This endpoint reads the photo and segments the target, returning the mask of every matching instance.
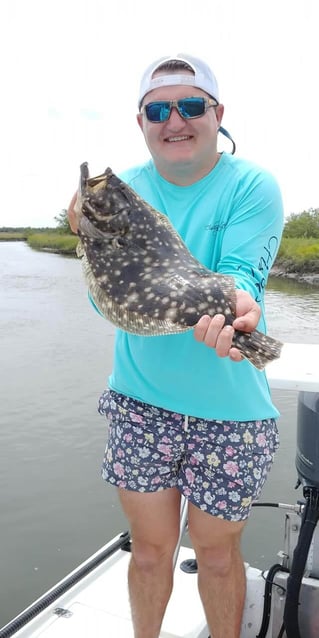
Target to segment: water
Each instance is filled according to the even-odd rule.
[[[0,501],[1,522],[0,565],[0,627],[7,622],[27,605],[115,535],[128,527],[118,505],[116,491],[101,480],[100,469],[105,441],[104,420],[96,412],[97,398],[105,386],[112,364],[113,327],[93,312],[87,299],[80,264],[77,260],[53,254],[32,251],[26,244],[0,242],[0,354],[1,358]],[[273,278],[267,292],[267,315],[270,334],[285,341],[318,343],[319,289]],[[302,495],[294,490],[296,478],[294,462],[297,394],[293,392],[276,390],[273,396],[282,416],[279,422],[281,444],[271,476],[263,492],[263,500],[293,502]],[[244,558],[258,567],[267,567],[277,561],[276,553],[281,548],[283,517],[279,510],[255,508],[247,527],[243,541]]]

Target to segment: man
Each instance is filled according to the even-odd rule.
[[[178,538],[181,493],[188,499],[188,527],[198,564],[198,586],[211,634],[216,638],[239,638],[245,593],[245,573],[240,551],[240,538],[253,501],[257,499],[272,463],[278,440],[276,420],[278,413],[271,400],[265,374],[255,369],[232,345],[234,328],[250,332],[258,326],[264,332],[263,301],[265,284],[280,243],[283,221],[281,195],[273,177],[252,164],[217,150],[217,139],[225,108],[220,102],[217,82],[210,68],[201,60],[187,54],[170,58],[162,58],[147,68],[141,82],[137,120],[152,157],[145,165],[128,170],[120,177],[155,208],[167,215],[195,257],[213,271],[234,276],[237,290],[236,319],[232,326],[224,326],[224,316],[203,316],[193,330],[182,334],[156,337],[140,337],[116,330],[114,365],[108,389],[100,399],[100,412],[106,414],[109,425],[109,437],[103,465],[103,477],[118,487],[121,504],[130,524],[132,536],[132,554],[129,571],[129,587],[135,638],[157,638],[173,583],[172,559]],[[69,213],[71,227],[76,230],[72,199]]]

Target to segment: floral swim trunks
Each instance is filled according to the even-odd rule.
[[[102,469],[102,478],[117,487],[140,492],[154,492],[175,486],[192,503],[212,515],[232,521],[241,521],[247,518],[253,502],[257,500],[273,463],[274,454],[279,444],[277,425],[274,418],[251,422],[207,420],[172,412],[144,403],[111,390],[106,390],[99,399],[99,413],[106,416],[108,427],[108,439]]]

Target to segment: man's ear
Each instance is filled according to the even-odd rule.
[[[140,113],[138,113],[136,117],[137,119],[138,124],[141,130],[143,131],[143,115]]]
[[[221,124],[224,112],[224,105],[222,104],[218,104],[215,108],[215,112],[217,121],[219,125]]]

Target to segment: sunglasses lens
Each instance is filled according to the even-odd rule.
[[[165,101],[151,102],[145,106],[145,110],[147,118],[150,122],[154,122],[158,123],[167,121],[170,116],[172,106],[176,106],[181,117],[188,119],[200,117],[206,112],[206,103],[205,98],[199,97],[190,97],[171,102],[169,101]]]
[[[205,113],[205,102],[204,98],[196,97],[192,98],[186,98],[178,101],[178,109],[181,115],[186,119],[199,117]]]
[[[167,101],[161,101],[157,102],[153,102],[146,105],[145,108],[146,115],[148,120],[152,122],[163,122],[169,119],[170,111],[170,103]]]

